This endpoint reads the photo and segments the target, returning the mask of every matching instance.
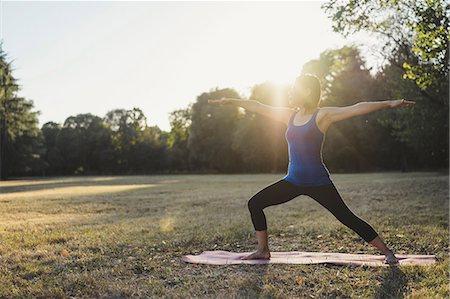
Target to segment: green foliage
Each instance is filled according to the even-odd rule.
[[[169,158],[170,160],[169,165],[170,169],[177,170],[185,171],[190,169],[189,165],[189,161],[187,158],[188,153],[188,149],[187,145],[189,136],[189,127],[191,124],[191,114],[192,104],[188,108],[184,109],[178,109],[170,113],[169,119],[170,119],[171,130],[168,134],[167,141],[167,146],[169,150],[170,154]]]
[[[62,156],[65,173],[86,174],[92,174],[93,170],[97,171],[104,157],[103,149],[108,149],[108,145],[110,138],[109,132],[100,117],[88,113],[86,114],[79,114],[75,116],[71,116],[66,119],[60,131],[57,135],[56,141],[56,145]]]
[[[235,131],[238,114],[238,108],[234,106],[227,106],[219,107],[208,104],[208,99],[218,99],[223,97],[236,98],[240,97],[233,89],[215,89],[201,94],[192,106],[191,123],[189,127],[189,136],[187,145],[189,150],[189,163],[198,170],[205,170],[205,169],[222,172],[233,172],[238,171],[241,163],[240,156],[232,149],[233,133]]]
[[[14,174],[15,171],[19,171],[24,174],[41,173],[47,164],[42,158],[44,151],[42,134],[38,127],[38,116],[40,112],[32,111],[33,107],[33,101],[16,96],[19,89],[17,80],[13,77],[11,63],[7,62],[7,56],[0,44],[0,133],[1,145],[0,149],[1,155],[1,172],[2,178],[6,178],[9,173]]]
[[[323,149],[324,161],[331,172],[340,171],[349,171],[374,170],[382,166],[400,168],[398,155],[392,155],[392,150],[397,144],[388,131],[375,121],[382,111],[349,119],[342,122],[334,123],[327,132]],[[302,73],[311,73],[316,75],[321,81],[323,91],[320,106],[347,106],[363,101],[370,101],[379,99],[376,95],[376,82],[367,69],[364,61],[361,57],[358,48],[351,46],[345,46],[339,49],[330,49],[321,53],[318,59],[314,59],[306,63],[302,69]]]
[[[390,129],[393,136],[403,143],[407,144],[415,153],[412,157],[422,165],[428,167],[448,167],[448,142],[449,72],[450,2],[441,0],[408,0],[386,1],[381,0],[369,1],[346,0],[337,2],[333,0],[325,3],[323,7],[333,21],[333,29],[347,36],[359,31],[375,34],[379,39],[381,47],[380,51],[385,57],[388,63],[378,72],[376,89],[378,97],[392,98],[403,98],[414,100],[418,103],[409,109],[397,109],[393,111],[384,111],[381,115],[379,122]]]
[[[444,110],[440,105],[430,101],[428,97],[422,93],[415,83],[409,80],[402,79],[402,70],[394,65],[388,65],[377,75],[376,92],[378,98],[401,98],[414,99],[417,103],[408,109],[392,109],[384,111],[379,116],[378,121],[390,130],[390,134],[403,143],[408,144],[408,155],[414,162],[427,168],[445,168],[448,163],[448,111]]]
[[[399,54],[396,58],[398,64],[404,68],[403,78],[414,81],[420,89],[427,93],[430,100],[438,101],[448,108],[449,39],[450,35],[450,2],[442,0],[408,0],[386,1],[382,0],[368,1],[351,0],[339,1],[332,0],[322,5],[333,21],[333,29],[346,36],[359,31],[364,31],[375,34],[379,37],[382,47],[380,52],[389,60],[393,58],[393,53]]]
[[[287,127],[282,123],[274,121],[264,116],[245,110],[243,114],[239,117],[233,139],[233,148],[243,157],[242,170],[246,172],[284,172],[288,162],[287,155],[287,145],[284,134]],[[287,106],[287,97],[288,87],[277,87],[270,82],[263,82],[252,87],[251,93],[249,99],[258,101],[264,104],[274,106]]]
[[[326,50],[303,66],[300,73],[312,73],[320,77],[322,88],[321,106],[346,106],[362,101],[405,98],[416,101],[416,105],[408,108],[388,109],[337,123],[330,127],[324,145],[324,159],[331,172],[385,169],[406,169],[407,165],[412,167],[439,168],[448,166],[448,117],[449,25],[450,3],[440,0],[373,0],[332,0],[322,5],[333,21],[333,29],[347,36],[359,31],[375,34],[379,40],[380,50],[387,62],[375,75],[371,75],[357,48],[352,46]],[[170,132],[164,132],[156,126],[147,127],[147,118],[139,108],[110,110],[103,118],[88,113],[71,116],[61,125],[51,122],[44,124],[41,129],[37,128],[37,112],[33,112],[33,101],[17,97],[18,87],[4,52],[0,51],[0,128],[6,128],[8,142],[2,151],[13,175],[42,174],[88,174],[143,173],[173,171],[260,172],[284,172],[288,162],[285,126],[266,117],[232,106],[216,106],[208,104],[207,100],[225,97],[240,98],[239,94],[231,88],[217,89],[202,93],[186,108],[173,111],[170,115]],[[271,106],[287,106],[286,94],[288,86],[279,89],[267,82],[254,85],[249,98]]]

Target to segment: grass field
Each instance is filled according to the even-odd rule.
[[[136,297],[207,298],[449,298],[448,222],[449,218],[448,174],[429,172],[401,173],[387,172],[363,174],[332,174],[332,178],[338,190],[351,210],[370,224],[396,253],[419,254],[437,254],[437,264],[430,266],[402,266],[398,268],[374,268],[365,266],[313,265],[231,265],[225,266],[189,264],[179,260],[183,254],[196,254],[206,250],[251,251],[255,249],[256,241],[247,205],[248,199],[260,189],[280,178],[283,174],[125,176],[60,177],[41,179],[23,179],[0,182],[0,298],[67,298],[71,297],[120,298]],[[269,246],[272,251],[286,251],[290,250],[381,254],[376,248],[367,243],[311,198],[302,195],[286,203],[266,208],[269,237]]]

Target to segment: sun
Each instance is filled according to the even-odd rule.
[[[288,92],[292,84],[290,81],[284,79],[278,80],[277,80],[272,79],[267,81],[272,91],[272,98],[273,96],[272,105],[275,106],[287,106],[288,104]]]

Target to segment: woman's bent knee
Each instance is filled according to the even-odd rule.
[[[257,198],[255,197],[253,197],[249,199],[247,205],[249,210],[261,209],[260,204],[259,205]]]

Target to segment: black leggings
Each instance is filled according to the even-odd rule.
[[[354,214],[347,206],[336,189],[333,183],[327,185],[317,186],[298,186],[283,179],[280,179],[259,191],[250,198],[248,202],[248,206],[254,228],[258,231],[262,231],[267,229],[266,218],[263,209],[269,206],[275,205],[287,202],[300,195],[307,195],[316,201],[328,210],[342,223],[354,231],[366,241],[370,242],[378,235],[372,226]]]

